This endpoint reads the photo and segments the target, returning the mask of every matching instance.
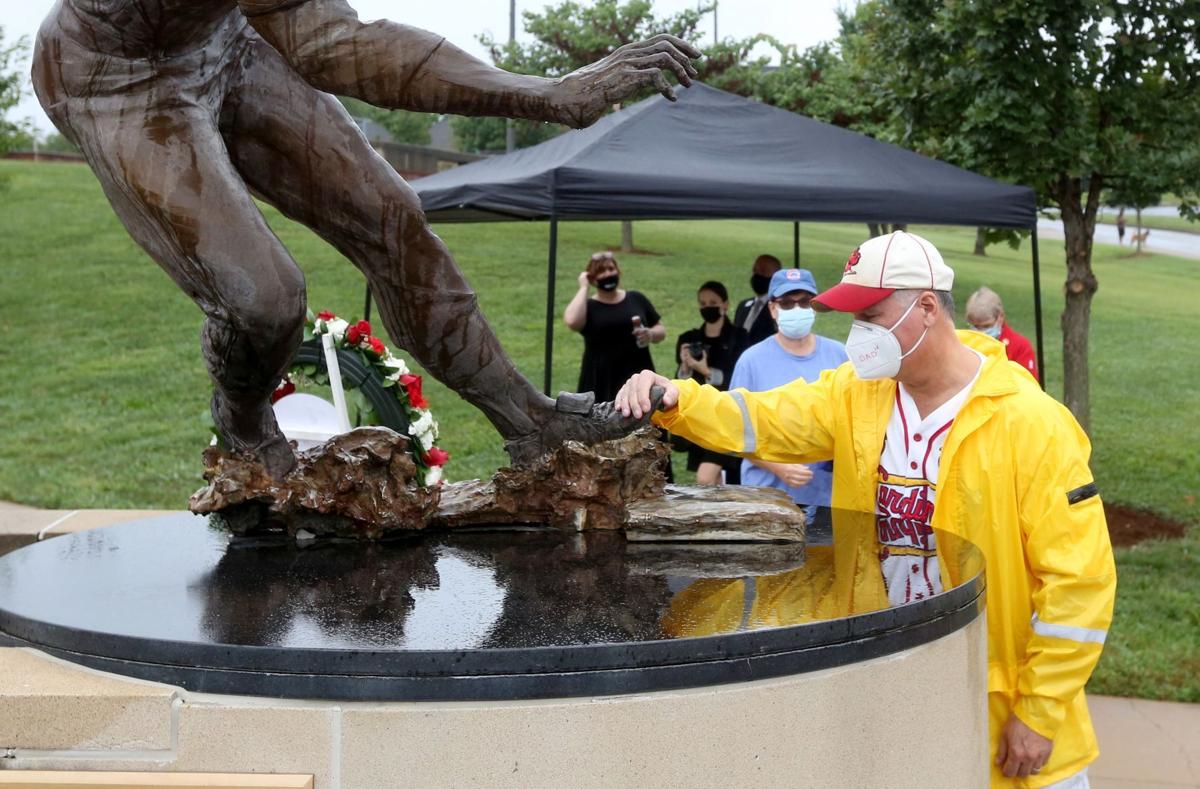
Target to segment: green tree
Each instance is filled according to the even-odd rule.
[[[566,0],[539,12],[523,11],[524,30],[534,38],[529,44],[500,42],[485,34],[478,39],[487,48],[495,65],[511,72],[548,77],[559,77],[602,58],[621,46],[661,33],[670,33],[689,40],[697,38],[697,27],[712,6],[703,6],[661,18],[654,16],[651,0],[600,0],[590,4]],[[505,121],[492,118],[453,118],[451,124],[461,149],[470,152],[497,152],[505,150]],[[560,125],[518,120],[514,122],[517,147],[525,147],[545,141],[567,130]]]
[[[40,145],[41,150],[48,152],[59,153],[79,153],[80,151],[78,147],[64,136],[57,132],[52,132],[47,135]]]
[[[891,108],[891,119],[881,135],[918,151],[997,178],[1030,185],[1037,190],[1041,205],[1058,208],[1064,227],[1067,269],[1063,315],[1064,401],[1085,428],[1089,425],[1088,340],[1091,302],[1099,285],[1091,264],[1094,228],[1103,188],[1152,176],[1154,189],[1181,195],[1185,213],[1194,216],[1200,191],[1196,130],[1200,117],[1200,52],[1196,35],[1200,21],[1195,0],[992,0],[988,2],[943,2],[939,0],[870,0],[859,5],[849,20],[863,46],[855,52],[862,88],[873,93],[872,106]]]
[[[19,103],[22,97],[22,84],[25,76],[24,65],[28,55],[29,46],[26,37],[18,38],[15,43],[5,45],[4,39],[4,29],[0,26],[0,155],[26,145],[31,141],[30,132],[30,123],[26,120],[14,121],[7,117],[8,112]]]
[[[352,116],[373,120],[387,130],[395,142],[419,145],[428,145],[431,139],[430,128],[438,119],[437,114],[400,110],[393,110],[377,107],[352,97],[340,97],[341,102]]]
[[[450,125],[459,149],[471,153],[502,153],[506,151],[506,120],[502,118],[483,117],[451,116]],[[559,135],[566,128],[558,125],[518,119],[513,121],[515,136],[515,147],[522,148],[533,146]]]

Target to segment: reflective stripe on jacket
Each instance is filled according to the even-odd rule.
[[[991,751],[994,756],[1001,728],[1011,711],[1035,731],[1054,740],[1054,751],[1040,774],[1025,780],[1006,779],[992,767],[992,786],[1045,786],[1078,772],[1099,754],[1082,690],[1098,660],[1112,615],[1116,582],[1115,567],[1102,505],[1089,468],[1090,442],[1067,409],[1044,393],[1025,370],[1007,360],[1002,344],[981,334],[963,331],[959,339],[986,356],[978,380],[949,432],[941,461],[932,526],[971,540],[986,558]],[[723,391],[681,380],[678,407],[654,416],[655,423],[708,448],[787,463],[834,462],[832,507],[873,513],[881,450],[895,395],[895,380],[861,381],[848,362],[810,384],[799,381],[767,392]]]

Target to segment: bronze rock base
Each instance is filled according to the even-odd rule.
[[[666,486],[663,468],[667,450],[651,428],[623,438],[591,445],[569,442],[529,464],[500,470],[488,481],[474,480],[421,489],[413,481],[417,470],[408,453],[408,438],[386,428],[358,428],[299,455],[295,470],[276,481],[256,459],[214,447],[204,452],[206,486],[191,497],[190,510],[212,516],[217,525],[239,535],[286,534],[292,537],[325,536],[370,540],[423,529],[530,524],[569,530],[622,530],[631,542],[684,541],[702,543],[757,542],[804,543],[804,515],[784,493],[770,489],[732,486],[708,487]]]

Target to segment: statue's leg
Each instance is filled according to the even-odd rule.
[[[574,408],[575,414],[560,411],[517,370],[477,306],[476,297],[442,241],[430,229],[413,190],[369,145],[338,101],[302,81],[272,48],[260,43],[248,51],[239,83],[228,93],[220,124],[235,165],[253,188],[288,215],[307,224],[354,262],[366,276],[390,336],[437,378],[482,410],[504,437],[515,460],[525,460],[568,438],[592,441],[622,435],[632,427],[607,409]]]
[[[66,97],[49,108],[56,123],[78,142],[126,230],[203,311],[202,350],[215,387],[211,408],[219,431],[232,448],[257,454],[274,474],[282,475],[296,463],[292,452],[277,426],[268,400],[301,337],[306,306],[303,275],[267,225],[228,158],[213,112],[174,94],[160,80],[152,89],[102,97]]]

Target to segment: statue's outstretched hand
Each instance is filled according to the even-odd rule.
[[[663,74],[664,69],[672,71],[682,85],[689,86],[698,73],[690,60],[700,57],[702,53],[683,39],[669,34],[659,34],[645,41],[624,45],[599,61],[570,73],[561,79],[556,87],[555,105],[561,122],[576,128],[589,126],[614,104],[646,87],[653,87],[670,100],[676,100],[675,92]]]
[[[614,406],[622,415],[639,419],[653,411],[655,405],[652,401],[652,388],[661,387],[663,392],[660,408],[667,411],[678,403],[679,390],[670,380],[649,370],[645,370],[630,378],[628,382],[619,390],[614,400]]]

